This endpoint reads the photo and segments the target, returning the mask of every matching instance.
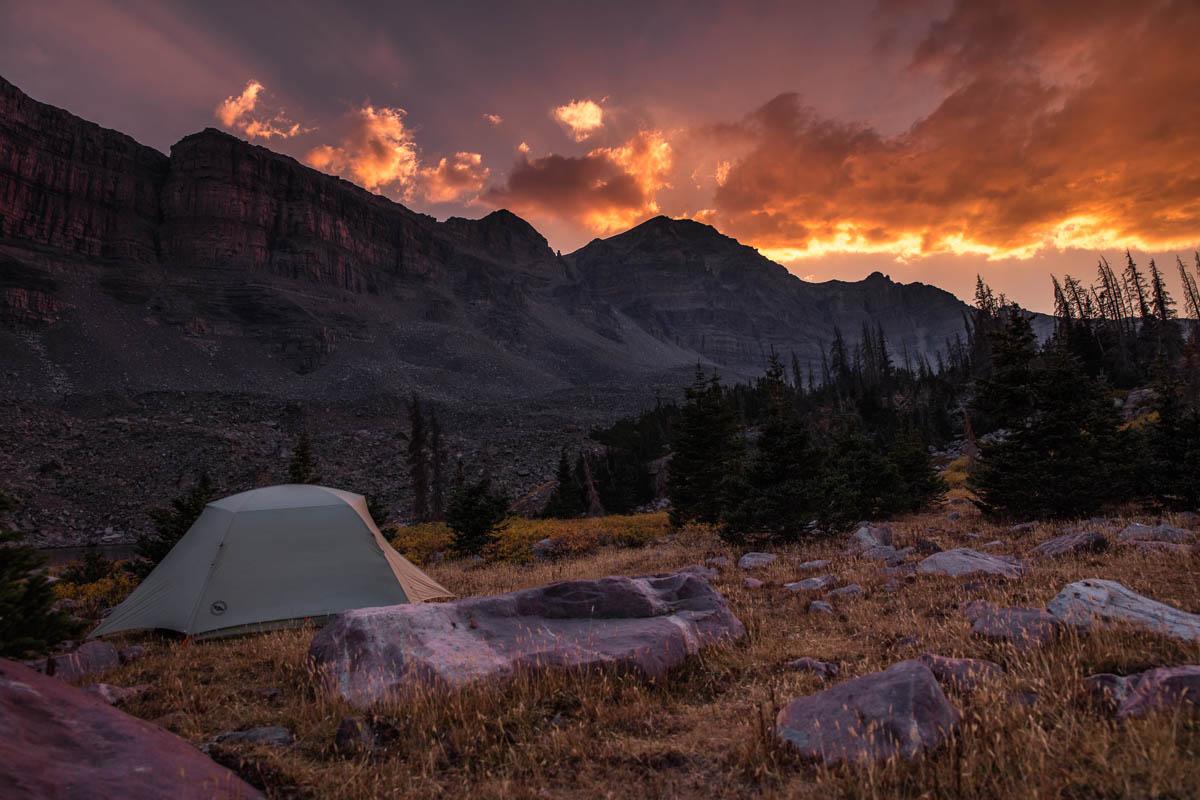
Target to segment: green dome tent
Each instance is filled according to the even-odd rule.
[[[281,627],[355,608],[391,605],[454,596],[394,550],[377,530],[361,495],[313,485],[281,485],[249,491],[209,503],[185,535],[126,600],[116,607],[90,636],[95,637],[128,630],[169,629],[192,635],[215,636]]]

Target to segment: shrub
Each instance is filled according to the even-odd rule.
[[[445,522],[431,522],[404,526],[391,526],[386,533],[393,547],[409,560],[418,565],[430,564],[436,553],[448,553],[452,549],[454,542],[454,533]]]
[[[668,534],[672,529],[666,512],[648,514],[616,515],[568,520],[509,518],[497,531],[495,539],[487,549],[487,556],[497,560],[522,563],[532,561],[532,545],[546,538],[554,539],[563,554],[577,555],[593,551],[604,546],[638,547],[648,545]]]
[[[476,482],[465,483],[452,494],[447,508],[446,521],[454,536],[453,542],[455,551],[460,555],[480,555],[493,540],[496,527],[503,521],[508,505],[507,497],[493,491],[489,479],[484,478]]]
[[[53,586],[55,598],[70,600],[76,604],[73,611],[77,616],[87,619],[99,619],[105,610],[122,602],[138,586],[135,576],[117,566],[107,576],[87,582],[77,583],[66,580],[61,580]]]

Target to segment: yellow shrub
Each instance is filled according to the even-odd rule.
[[[966,482],[970,465],[970,458],[964,455],[957,458],[948,464],[942,475],[948,488],[958,488],[964,486]]]
[[[53,586],[56,598],[72,600],[77,605],[71,610],[75,615],[87,619],[98,619],[104,610],[121,602],[136,588],[138,581],[131,575],[123,570],[116,569],[109,576],[93,582],[78,584],[67,581],[60,581]]]
[[[392,526],[384,531],[394,548],[412,562],[419,565],[428,564],[436,552],[450,553],[453,542],[453,533],[443,521],[404,526]]]
[[[487,556],[492,559],[522,563],[532,560],[532,547],[536,542],[548,538],[554,540],[560,553],[577,555],[610,545],[629,547],[647,545],[668,534],[671,529],[666,512],[648,514],[620,515],[565,520],[509,518],[497,532],[497,539],[488,547]]]

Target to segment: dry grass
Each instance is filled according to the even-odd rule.
[[[1108,577],[1184,610],[1200,612],[1196,561],[1125,551],[1054,562],[1035,562],[1026,578],[1002,584],[920,578],[889,595],[877,564],[844,557],[834,541],[781,550],[785,557],[766,571],[767,588],[744,591],[739,570],[729,570],[716,582],[748,629],[746,641],[699,656],[658,686],[607,675],[550,675],[448,694],[416,692],[374,712],[386,744],[370,758],[339,755],[331,746],[337,723],[353,710],[317,691],[304,662],[311,631],[294,631],[202,644],[154,644],[148,657],[104,679],[119,684],[151,683],[152,691],[128,710],[147,719],[161,718],[199,745],[223,730],[277,723],[293,729],[298,742],[290,748],[249,747],[217,752],[223,760],[243,759],[242,770],[278,797],[561,797],[1037,798],[1200,797],[1200,726],[1195,719],[1162,715],[1119,725],[1079,703],[1080,678],[1098,671],[1129,672],[1163,664],[1200,663],[1200,648],[1121,630],[1065,640],[1025,655],[973,639],[958,607],[977,597],[1010,605],[1043,605],[1067,582],[1088,577]],[[960,730],[942,749],[914,762],[831,770],[800,762],[776,746],[771,733],[776,709],[788,700],[823,688],[817,676],[787,670],[786,661],[805,655],[840,662],[844,680],[926,652],[989,658],[1004,664],[1006,678],[970,697],[951,695],[965,716]],[[699,531],[638,549],[611,548],[549,564],[438,565],[429,572],[459,595],[500,592],[556,580],[667,571],[718,554],[737,557],[709,534]],[[1009,553],[1022,554],[1059,530],[1048,524],[1015,538],[957,505],[963,517],[950,522],[942,513],[907,518],[892,525],[901,543],[932,536],[948,547],[1002,539]],[[806,598],[789,595],[778,584],[795,578],[794,561],[831,557],[831,573],[867,589],[864,597],[841,604],[836,618],[805,614]],[[1031,707],[1013,701],[1018,694],[1037,697]]]

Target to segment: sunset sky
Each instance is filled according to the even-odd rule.
[[[1050,309],[1049,273],[1092,277],[1099,254],[1115,259],[1128,246],[1142,262],[1153,255],[1178,287],[1175,253],[1191,263],[1200,227],[1200,2],[1164,0],[881,0],[735,4],[696,2],[338,4],[0,1],[0,73],[31,95],[165,150],[185,134],[214,125],[436,216],[479,216],[503,206],[527,218],[564,252],[660,213],[706,221],[812,280],[859,279],[877,268],[899,280],[932,282],[969,299],[976,273],[1029,308]]]

